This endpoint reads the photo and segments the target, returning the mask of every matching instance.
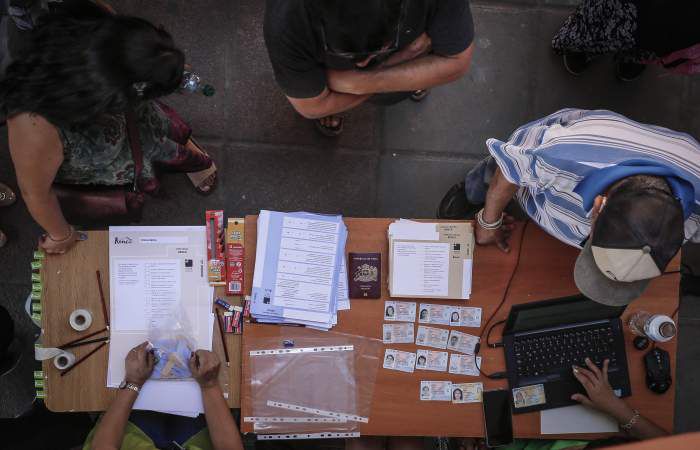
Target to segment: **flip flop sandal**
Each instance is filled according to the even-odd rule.
[[[318,119],[314,121],[317,129],[321,134],[327,137],[337,137],[342,133],[344,124],[344,116],[336,116],[339,120],[337,126],[333,127],[329,127],[322,124],[321,121],[323,119]]]
[[[423,90],[417,90],[412,93],[410,97],[414,102],[420,102],[427,97],[429,93],[429,89],[425,89]]]
[[[218,184],[217,168],[214,162],[212,160],[212,165],[207,169],[201,170],[203,171],[191,172],[186,174],[192,183],[196,191],[199,195],[206,196],[210,195],[214,191]],[[210,155],[191,137],[189,138],[198,149],[200,151],[208,156]],[[211,183],[204,183],[213,176],[214,178]],[[209,186],[208,190],[201,189],[203,185]]]
[[[12,189],[8,186],[3,183],[0,183],[0,207],[12,205],[16,200],[16,196]]]

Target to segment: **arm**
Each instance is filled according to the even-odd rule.
[[[97,427],[92,444],[92,450],[117,450],[121,447],[124,431],[131,411],[138,394],[130,389],[119,389],[115,399],[101,419]],[[149,377],[154,367],[154,355],[147,350],[147,341],[129,351],[125,363],[125,381],[141,387]]]
[[[629,423],[634,415],[633,409],[622,399],[615,396],[608,380],[608,372],[609,360],[604,361],[602,370],[597,367],[590,359],[586,359],[587,368],[573,367],[574,375],[584,387],[588,396],[580,394],[573,394],[572,399],[610,415],[621,425]],[[629,431],[630,436],[641,440],[650,439],[667,435],[668,433],[649,420],[640,415],[638,420]]]
[[[489,186],[487,193],[483,212],[483,220],[489,223],[496,223],[502,216],[503,212],[517,190],[518,186],[509,182],[502,174],[500,168],[497,167]],[[509,252],[508,240],[514,227],[512,217],[504,216],[504,224],[501,228],[494,230],[487,230],[483,228],[476,222],[475,235],[476,242],[481,245],[486,245],[495,243],[503,252]]]
[[[473,51],[473,43],[467,49],[453,56],[441,56],[430,54],[392,66],[370,71],[346,71],[328,70],[328,84],[332,91],[358,95],[426,89],[454,81],[463,76],[469,68]]]
[[[40,239],[39,245],[49,253],[63,253],[76,243],[77,234],[64,217],[56,196],[52,190],[52,185],[57,172],[63,161],[62,145],[56,129],[45,119],[39,116],[23,113],[9,119],[8,122],[10,154],[14,164],[18,182],[23,198],[31,215],[49,235]]]
[[[295,98],[287,96],[288,99],[298,113],[308,119],[317,119],[342,112],[353,108],[365,102],[371,95],[357,95],[334,92],[330,90],[326,87],[320,95],[312,98]]]
[[[190,359],[189,364],[191,372],[201,386],[205,414],[211,440],[216,450],[243,450],[243,446],[238,428],[236,425],[230,410],[224,398],[218,382],[218,377],[220,362],[216,354],[202,350],[197,350]]]

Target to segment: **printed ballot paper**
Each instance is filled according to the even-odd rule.
[[[347,237],[347,229],[340,216],[330,216],[300,212],[288,213],[262,210],[258,218],[257,229],[257,242],[251,301],[251,314],[258,322],[296,324],[327,330],[337,324],[337,310],[349,308],[347,289],[347,271],[345,259],[345,244]]]
[[[212,350],[213,319],[212,306],[213,290],[208,283],[205,263],[206,259],[206,240],[205,227],[109,227],[110,309],[111,323],[107,387],[118,387],[124,378],[124,360],[130,349],[148,339],[149,330],[162,324],[174,315],[180,316],[191,330],[198,348]],[[203,412],[201,394],[195,380],[174,381],[158,380],[146,382],[135,404],[135,409],[144,409],[193,416]]]
[[[402,219],[391,224],[388,229],[389,249],[389,292],[392,297],[434,298],[451,299],[469,299],[471,292],[474,243],[474,232],[471,224],[467,222],[435,223],[424,223]]]

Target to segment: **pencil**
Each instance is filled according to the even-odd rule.
[[[98,285],[103,314],[103,316],[106,328],[110,326],[108,314],[105,298],[102,285],[101,272],[98,270],[96,270],[97,283]]]
[[[63,349],[64,347],[71,346],[76,343],[84,340],[94,336],[107,330],[106,326],[105,328],[99,330],[89,334],[88,335],[77,338],[59,346],[58,347],[59,349]]]
[[[96,352],[107,344],[107,342],[105,341],[85,355],[76,361],[73,365],[62,371],[61,370],[60,376],[62,377],[69,373],[69,372],[80,364]]]
[[[230,367],[229,355],[225,338],[225,336],[221,319],[220,313],[218,309],[216,309],[217,322],[218,324],[219,329],[225,357],[227,367]]]
[[[109,335],[104,337],[98,338],[93,340],[81,341],[62,346],[63,347],[59,347],[64,350],[70,348],[96,343],[106,341],[110,339]]]

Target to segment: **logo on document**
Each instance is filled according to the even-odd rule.
[[[115,237],[114,239],[114,243],[115,245],[126,244],[130,244],[133,242],[132,238],[128,237]]]
[[[377,267],[367,264],[362,264],[356,268],[355,272],[353,276],[353,280],[357,282],[376,282],[378,279],[378,271]]]

